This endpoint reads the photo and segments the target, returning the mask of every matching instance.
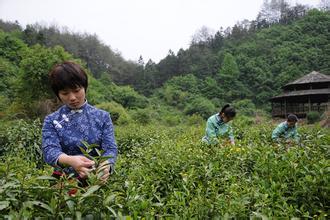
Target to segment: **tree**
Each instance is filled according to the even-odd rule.
[[[199,30],[198,29],[192,37],[191,44],[192,45],[200,45],[207,44],[211,41],[213,33],[213,31],[209,28],[205,26],[202,26]]]
[[[264,24],[268,25],[275,23],[278,23],[285,12],[288,11],[289,5],[286,1],[287,0],[264,0],[261,10],[258,15],[257,17],[257,21],[261,23],[266,23]]]
[[[17,91],[16,97],[19,102],[25,107],[25,110],[28,115],[34,113],[37,106],[34,104],[39,101],[48,98],[53,97],[51,92],[48,78],[48,74],[52,67],[56,64],[62,62],[66,60],[73,60],[72,56],[64,51],[62,47],[58,46],[51,49],[45,48],[37,44],[26,51],[23,58],[20,63],[19,67],[20,67],[18,79],[17,84]]]
[[[329,11],[330,9],[330,0],[320,0],[319,7],[321,10],[325,11]]]
[[[6,22],[1,19],[0,20],[0,29],[1,29],[6,32],[18,31],[22,31],[22,29],[18,21],[17,20],[14,22],[6,21]]]
[[[219,31],[217,31],[215,35],[211,39],[211,47],[213,50],[214,51],[218,51],[222,48],[224,43],[224,39],[222,27],[221,27]]]
[[[157,84],[156,80],[158,75],[159,75],[159,72],[155,63],[150,59],[149,59],[137,77],[137,80],[135,86],[136,90],[147,96],[151,95],[154,89],[157,88]]]
[[[224,58],[221,69],[220,68],[219,75],[221,79],[228,80],[230,84],[231,82],[232,81],[237,79],[239,75],[239,71],[238,66],[235,59],[233,55],[229,53],[225,53]]]
[[[185,114],[190,115],[197,114],[201,116],[205,119],[206,119],[213,114],[216,110],[216,108],[213,103],[209,100],[203,97],[197,96],[198,97],[194,97],[189,103],[185,109]]]
[[[138,61],[138,65],[142,66],[143,68],[144,64],[144,61],[142,55],[140,55]]]
[[[231,102],[236,99],[240,99],[244,98],[249,94],[248,90],[244,84],[239,80],[240,72],[234,56],[229,53],[225,53],[224,58],[221,69],[219,71],[217,78],[219,85],[223,88],[224,92],[223,94],[225,96],[220,98],[228,102]]]
[[[143,96],[139,94],[133,89],[129,86],[115,86],[112,91],[113,93],[114,101],[115,101],[123,106],[123,107],[132,109],[137,108],[144,108],[147,106],[148,102],[148,100]]]
[[[16,38],[9,34],[4,33],[0,31],[0,57],[4,58],[11,62],[13,62],[14,65],[18,65],[21,60],[23,55],[27,49],[27,45],[25,44],[20,40]]]

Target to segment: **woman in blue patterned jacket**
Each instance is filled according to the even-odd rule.
[[[115,141],[113,125],[110,116],[108,112],[98,109],[90,105],[85,98],[88,85],[88,78],[86,73],[78,64],[67,61],[54,66],[49,75],[50,82],[52,89],[56,95],[64,105],[55,112],[49,115],[45,118],[42,130],[42,148],[45,162],[55,168],[53,175],[58,176],[63,175],[62,171],[67,174],[72,174],[80,180],[85,180],[94,165],[94,161],[83,155],[80,149],[83,145],[83,141],[89,144],[96,144],[102,151],[104,156],[109,156],[108,163],[102,165],[103,175],[100,180],[106,182],[113,170],[117,155],[117,146]]]
[[[233,145],[235,144],[234,139],[232,128],[228,123],[230,121],[236,116],[236,112],[234,108],[228,104],[226,104],[221,110],[220,112],[209,117],[207,121],[206,128],[206,133],[204,137],[202,138],[202,142],[213,145],[219,143],[219,138],[223,137],[228,138]]]

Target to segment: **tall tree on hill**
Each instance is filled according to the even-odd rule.
[[[319,7],[321,10],[325,11],[329,11],[330,9],[330,0],[320,0]]]
[[[26,29],[23,32],[23,39],[27,44],[31,46],[38,43],[47,47],[53,47],[60,44],[65,50],[71,53],[76,57],[80,58],[86,62],[87,66],[95,77],[99,78],[105,73],[110,75],[115,82],[120,84],[127,81],[127,79],[123,80],[121,79],[124,78],[117,75],[129,75],[128,78],[132,76],[138,65],[131,62],[128,62],[123,59],[119,52],[114,51],[100,40],[97,35],[85,33],[76,33],[70,32],[67,28],[54,25],[47,27],[37,23],[32,25],[27,25]],[[133,72],[127,72],[127,70],[133,70]]]
[[[218,30],[214,36],[215,37],[212,37],[211,41],[211,45],[212,51],[213,49],[216,53],[217,52],[223,47],[224,43],[224,41],[223,28],[221,27],[219,31]]]
[[[155,80],[157,87],[162,85],[165,81],[171,78],[177,74],[178,72],[178,60],[176,56],[172,50],[169,50],[168,55],[162,60],[158,63],[158,69],[160,73],[161,74],[158,74],[156,79]]]
[[[0,20],[0,29],[1,29],[6,32],[10,32],[18,30],[19,31],[23,30],[22,29],[18,21],[12,22],[8,21],[6,22],[1,19]]]
[[[288,11],[289,5],[286,1],[287,0],[264,0],[261,10],[257,16],[257,20],[261,27],[269,27],[269,25],[276,23],[278,23],[285,12]]]
[[[202,26],[199,30],[198,29],[192,37],[191,44],[192,45],[209,45],[212,40],[213,36],[214,35],[212,30],[209,28],[205,26]]]
[[[217,80],[219,84],[224,90],[224,94],[221,95],[224,96],[219,98],[225,99],[229,99],[233,98],[232,89],[236,90],[235,85],[239,75],[239,71],[238,66],[233,55],[229,53],[225,53],[221,68],[217,76]]]
[[[244,84],[240,80],[240,71],[238,65],[234,56],[230,53],[226,52],[224,55],[224,59],[223,60],[222,65],[217,75],[217,79],[219,86],[223,88],[223,92],[225,92],[220,96],[218,97],[219,99],[224,100],[228,102],[233,102],[234,100],[246,98],[249,94],[250,93]]]

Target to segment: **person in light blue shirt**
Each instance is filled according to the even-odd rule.
[[[91,106],[85,98],[88,85],[88,78],[86,73],[78,64],[67,61],[54,66],[49,75],[49,77],[52,89],[56,95],[64,105],[55,112],[45,117],[42,130],[42,149],[45,162],[55,168],[53,175],[58,176],[62,175],[62,171],[67,174],[72,174],[79,179],[85,180],[95,164],[94,161],[87,157],[81,152],[80,147],[84,147],[83,142],[90,144],[96,144],[99,150],[103,152],[103,156],[109,156],[109,159],[102,166],[103,174],[100,179],[105,182],[113,171],[117,156],[117,146],[115,141],[113,125],[109,113]],[[97,156],[96,151],[91,151],[90,156]]]
[[[227,123],[232,120],[233,120],[236,115],[236,112],[234,108],[228,104],[226,104],[221,110],[219,113],[215,114],[208,118],[206,125],[206,131],[205,135],[202,139],[202,142],[213,145],[219,143],[219,138],[225,138],[229,140],[232,145],[234,145],[235,144],[232,127]]]
[[[297,131],[297,126],[296,124],[298,120],[297,116],[293,114],[289,114],[286,121],[281,123],[273,130],[272,135],[272,139],[277,142],[284,139],[284,140],[288,142],[295,141],[296,143],[299,142],[299,135]]]

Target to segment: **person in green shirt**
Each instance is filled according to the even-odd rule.
[[[226,104],[221,110],[220,112],[213,115],[208,118],[206,125],[206,131],[205,135],[202,139],[202,142],[207,144],[214,145],[218,143],[219,143],[219,138],[227,138],[230,142],[230,143],[234,145],[235,144],[232,127],[227,123],[232,120],[233,120],[236,115],[236,112],[234,108],[228,104]]]
[[[281,123],[273,130],[272,135],[272,139],[277,142],[278,142],[284,139],[286,142],[290,142],[295,141],[296,143],[299,142],[299,135],[297,131],[297,126],[298,118],[297,116],[293,114],[289,114],[286,121],[285,121]]]

